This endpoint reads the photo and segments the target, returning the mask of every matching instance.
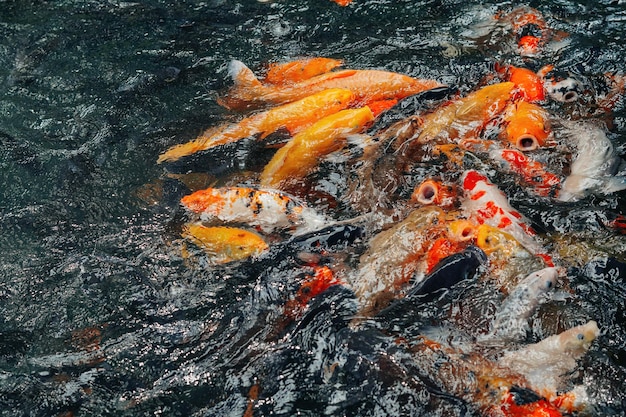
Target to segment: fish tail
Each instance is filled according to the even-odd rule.
[[[246,109],[255,98],[263,95],[266,88],[257,77],[252,70],[239,60],[232,60],[229,65],[228,72],[234,83],[233,87],[224,95],[217,99],[218,104],[228,109],[235,110],[239,110]]]

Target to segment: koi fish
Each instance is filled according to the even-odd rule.
[[[480,131],[489,121],[502,112],[511,97],[515,85],[510,82],[506,82],[486,86],[474,92],[463,98],[450,102],[431,113],[424,116],[421,121],[421,129],[418,134],[409,137],[404,144],[414,143],[420,145],[431,142],[444,143],[460,142],[464,139],[476,137]]]
[[[522,99],[531,103],[545,100],[545,86],[544,76],[553,69],[552,65],[545,66],[536,73],[530,69],[512,66],[513,65],[502,66],[496,63],[496,71],[504,76],[505,79],[514,83],[516,87],[522,94]]]
[[[612,142],[606,135],[603,129],[591,123],[567,123],[568,135],[577,141],[577,149],[576,156],[570,167],[570,173],[562,183],[557,200],[565,202],[570,202],[579,200],[591,194],[608,194],[626,189],[626,176],[622,175],[625,163],[615,152]]]
[[[261,173],[260,184],[265,187],[280,188],[280,184],[288,180],[299,180],[308,174],[318,163],[320,159],[326,155],[343,147],[345,143],[346,136],[352,133],[357,133],[374,120],[374,115],[368,106],[357,109],[347,109],[321,119],[296,135],[284,146],[277,151]]]
[[[474,408],[473,412],[492,417],[519,417],[524,416],[561,417],[562,413],[558,406],[548,401],[535,392],[523,375],[484,357],[480,353],[460,351],[421,336],[417,343],[411,346],[413,359],[420,372],[435,380],[442,391],[460,398],[467,402],[470,407]]]
[[[332,1],[341,6],[345,6],[349,5],[352,1],[353,0],[332,0]]]
[[[216,219],[223,222],[244,223],[250,226],[255,226],[268,233],[278,229],[293,229],[303,233],[308,231],[317,229],[327,223],[326,219],[313,210],[287,194],[276,191],[256,189],[245,187],[223,187],[221,188],[209,188],[197,191],[180,199],[182,205],[192,212],[200,215],[201,219],[205,221]]]
[[[302,314],[304,310],[311,300],[324,292],[332,286],[343,284],[340,280],[335,277],[333,271],[326,266],[316,267],[313,276],[308,276],[297,292],[293,299],[291,299],[284,305],[284,315],[286,319],[291,320],[298,319]]]
[[[551,132],[548,113],[541,107],[531,103],[522,100],[511,104],[505,111],[503,116],[503,120],[506,126],[503,132],[506,140],[518,149],[524,151],[531,151],[541,147],[545,146]]]
[[[269,68],[264,80],[266,83],[279,85],[291,83],[297,83],[328,72],[338,67],[343,65],[343,61],[329,58],[318,57],[308,58],[292,61],[285,63],[276,63],[270,64]]]
[[[500,190],[483,175],[474,170],[469,170],[462,175],[461,180],[465,196],[463,205],[469,214],[475,217],[477,221],[500,229],[510,234],[523,246],[533,254],[542,257],[548,266],[554,266],[550,256],[546,253],[535,232],[528,224],[528,220],[520,213],[511,207],[505,194]]]
[[[188,240],[205,251],[210,257],[212,262],[220,264],[245,259],[252,256],[256,256],[269,249],[267,243],[257,234],[243,229],[228,227],[209,227],[196,223],[188,224],[183,228],[182,237]]]
[[[544,81],[544,88],[550,98],[556,101],[567,103],[577,101],[582,90],[582,84],[577,80],[573,78],[557,79],[551,78]]]
[[[599,329],[596,321],[590,321],[585,324],[571,328],[559,334],[551,336],[536,343],[525,346],[517,350],[507,352],[497,360],[499,364],[523,375],[537,391],[550,400],[561,387],[564,376],[572,373],[577,368],[577,361],[585,354],[599,334]]]
[[[535,256],[526,249],[510,234],[496,227],[491,226],[487,224],[481,224],[478,228],[476,234],[475,244],[487,254],[489,259],[489,272],[485,275],[499,290],[505,294],[509,294],[516,286],[519,282],[520,277],[526,276],[528,270],[538,270],[545,267],[545,261],[540,257]]]
[[[518,341],[524,338],[529,329],[528,320],[543,300],[548,291],[555,287],[558,276],[557,269],[553,267],[548,267],[532,273],[517,284],[500,306],[497,311],[494,318],[491,331],[486,335],[478,338],[479,342],[492,341]]]
[[[540,48],[546,44],[550,36],[550,31],[544,18],[538,10],[527,6],[521,6],[502,17],[502,20],[511,24],[513,33],[517,39],[518,53],[522,56],[535,56],[540,52]]]
[[[557,196],[561,182],[561,178],[553,173],[546,171],[545,167],[540,163],[533,160],[523,153],[517,150],[511,149],[492,150],[489,155],[492,160],[496,161],[510,171],[520,176],[523,183],[531,187],[535,194],[544,197],[553,196]]]
[[[458,213],[446,215],[438,206],[426,206],[413,211],[402,221],[376,235],[370,240],[368,250],[360,257],[358,270],[349,276],[349,283],[354,292],[361,307],[360,314],[367,316],[374,314],[384,307],[393,299],[403,294],[411,280],[416,286],[425,278],[425,274],[431,272],[438,263],[446,257],[461,251],[472,243],[472,231],[459,223],[450,227],[450,218],[456,218]]]
[[[416,271],[425,267],[424,255],[433,241],[442,235],[443,228],[440,224],[444,212],[439,207],[424,207],[410,213],[407,218],[390,228],[374,236],[369,243],[369,249],[360,257],[358,270],[348,276],[348,281],[356,296],[361,308],[361,315],[371,315],[385,307],[388,302],[399,294],[409,281]]]
[[[355,97],[348,89],[333,89],[321,89],[296,101],[250,116],[235,124],[227,124],[215,129],[209,129],[197,138],[187,143],[174,146],[159,156],[157,163],[169,161],[174,161],[197,152],[236,141],[248,137],[258,135],[263,139],[280,128],[286,128],[292,135],[322,118],[348,107]]]
[[[390,99],[400,99],[434,88],[443,86],[438,81],[417,79],[401,74],[378,70],[356,70],[350,69],[324,73],[292,84],[284,85],[263,85],[249,68],[239,61],[233,60],[230,65],[229,72],[233,78],[235,84],[228,93],[218,99],[218,103],[226,108],[240,110],[261,105],[274,104],[281,104],[295,101],[324,90],[337,88],[350,90],[354,95],[354,103],[366,105],[372,102]]]

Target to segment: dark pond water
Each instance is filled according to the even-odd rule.
[[[310,307],[314,313],[279,335],[268,323],[278,322],[282,305],[298,288],[292,253],[258,264],[218,268],[185,262],[174,242],[178,199],[186,189],[155,162],[159,154],[173,144],[189,140],[208,127],[235,117],[215,103],[217,92],[229,85],[226,69],[230,59],[239,59],[256,71],[266,63],[306,56],[341,57],[349,68],[377,68],[440,81],[468,92],[490,73],[496,61],[536,67],[549,62],[582,78],[623,71],[626,60],[626,3],[622,0],[529,2],[543,13],[552,29],[568,33],[568,43],[525,63],[503,43],[478,44],[468,36],[473,25],[511,6],[513,2],[358,0],[343,8],[328,0],[280,1],[0,1],[0,415],[178,415],[243,416],[252,386],[260,389],[254,415],[464,415],[473,409],[462,401],[433,388],[433,383],[398,363],[403,356],[386,336],[374,329],[353,332],[344,324],[354,310],[351,293],[336,287]],[[626,408],[626,285],[621,274],[585,274],[583,266],[570,274],[576,295],[550,304],[569,324],[597,320],[602,333],[580,365],[580,377],[590,389],[598,415],[624,415]],[[587,198],[564,208],[531,201],[511,191],[511,203],[530,216],[569,233],[573,240],[589,240],[602,256],[625,260],[623,236],[583,225],[589,218],[605,212],[619,213],[626,207],[623,194]],[[396,326],[405,326],[407,337],[419,332],[420,324],[433,324],[442,313],[436,307],[393,317]],[[610,137],[620,152],[626,143],[626,112],[618,104]],[[333,378],[320,371],[334,361],[342,363],[343,375]],[[195,179],[208,186],[215,178],[205,175]],[[330,216],[341,219],[348,216],[337,209]]]

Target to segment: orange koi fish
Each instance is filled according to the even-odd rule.
[[[516,240],[530,252],[544,259],[546,266],[554,266],[551,257],[546,253],[535,232],[528,224],[528,220],[521,214],[511,207],[505,194],[500,190],[483,175],[474,170],[464,172],[461,179],[465,197],[464,206],[470,215],[475,217],[480,224],[484,223],[510,233]]]
[[[248,258],[252,256],[257,256],[268,249],[267,243],[257,234],[243,229],[228,227],[209,227],[196,223],[185,225],[182,233],[182,237],[190,241],[197,246],[203,249],[210,257],[212,262],[221,264]]]
[[[286,63],[276,63],[270,64],[269,68],[264,80],[266,83],[279,85],[291,83],[297,83],[328,72],[344,64],[341,60],[319,57],[291,61]]]
[[[423,373],[433,378],[443,391],[461,398],[471,404],[479,414],[491,417],[559,417],[563,415],[559,408],[536,393],[523,375],[483,357],[480,353],[459,351],[421,336],[419,341],[410,348],[415,362]]]
[[[320,90],[314,94],[305,96],[298,100],[248,117],[236,124],[228,124],[217,129],[209,129],[197,138],[187,143],[173,146],[159,157],[157,162],[174,161],[197,152],[259,134],[261,139],[281,128],[286,128],[290,133],[294,134],[322,118],[348,107],[355,97],[349,90],[335,88]]]
[[[553,173],[548,172],[542,164],[533,160],[518,150],[510,149],[495,150],[490,152],[491,159],[497,161],[505,166],[510,171],[520,176],[523,182],[531,187],[535,194],[543,197],[556,196],[561,183],[561,178]]]
[[[347,135],[361,131],[365,126],[374,120],[374,116],[370,108],[366,106],[361,108],[344,110],[324,118],[297,134],[284,146],[277,151],[261,173],[260,184],[265,187],[280,188],[280,184],[287,180],[299,180],[308,174],[318,163],[320,159],[326,155],[343,147]]]
[[[352,1],[353,0],[332,0],[332,1],[341,6],[345,6],[349,5]]]
[[[548,112],[541,107],[525,101],[519,101],[509,105],[505,111],[503,119],[506,126],[503,132],[506,139],[514,146],[523,151],[530,151],[535,150],[540,147],[546,146],[551,133]]]
[[[284,309],[284,315],[286,319],[293,320],[300,318],[304,310],[311,300],[326,291],[332,286],[343,284],[340,280],[335,277],[333,271],[325,265],[321,267],[316,267],[314,275],[308,277],[299,289],[295,297],[286,303]]]
[[[540,71],[536,73],[529,69],[517,67],[511,65],[501,66],[497,64],[496,67],[496,71],[504,75],[505,79],[515,84],[515,85],[521,93],[523,99],[529,102],[545,101],[544,76],[553,69],[552,65],[545,66]]]
[[[307,207],[296,199],[284,193],[271,190],[262,190],[244,187],[224,187],[222,188],[209,188],[197,191],[180,199],[182,205],[192,212],[200,215],[201,219],[208,221],[215,219],[226,222],[244,223],[248,225],[258,227],[265,232],[271,232],[277,229],[294,229],[302,232],[316,229],[326,224],[326,220],[312,209]]]
[[[392,99],[401,99],[429,89],[444,86],[437,81],[417,79],[401,74],[377,70],[356,70],[350,69],[325,73],[289,85],[264,85],[245,64],[236,60],[232,60],[229,71],[234,81],[234,85],[227,94],[218,99],[219,104],[229,109],[241,110],[252,107],[270,104],[281,104],[295,101],[324,90],[334,88],[346,89],[352,91],[354,95],[354,100],[357,104],[366,105],[371,102]]]
[[[418,135],[410,138],[406,142],[414,141],[418,144],[423,144],[434,141],[441,143],[459,142],[467,138],[475,137],[488,122],[502,112],[510,99],[515,85],[510,82],[505,82],[486,86],[472,93],[465,97],[454,101],[423,117],[421,122],[422,128]]]

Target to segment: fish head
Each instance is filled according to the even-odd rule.
[[[488,255],[496,255],[511,256],[522,250],[522,246],[512,235],[497,228],[486,224],[482,224],[477,228],[476,239],[476,245]]]
[[[478,225],[470,220],[464,219],[458,219],[449,222],[447,226],[448,230],[448,236],[453,240],[461,242],[469,241],[475,239],[477,235],[478,231]]]
[[[545,146],[551,131],[548,114],[544,109],[537,105],[526,101],[518,101],[507,118],[508,123],[505,130],[507,140],[517,148],[523,151],[530,151],[535,150],[540,147]]]
[[[556,285],[558,277],[558,269],[555,267],[549,267],[533,272],[524,279],[524,282],[528,284],[528,288],[532,295],[536,297],[546,293],[554,288]]]
[[[447,208],[454,206],[458,200],[458,191],[454,185],[445,183],[434,179],[427,179],[421,183],[418,187],[416,187],[411,197],[411,201],[424,205],[435,205],[440,207]]]
[[[587,351],[592,343],[598,336],[600,331],[596,322],[592,320],[585,324],[577,326],[559,334],[559,340],[563,350],[573,352],[582,352]]]
[[[549,97],[556,101],[567,103],[577,101],[583,89],[582,84],[577,80],[573,78],[558,79],[553,78],[545,80],[544,87]]]

